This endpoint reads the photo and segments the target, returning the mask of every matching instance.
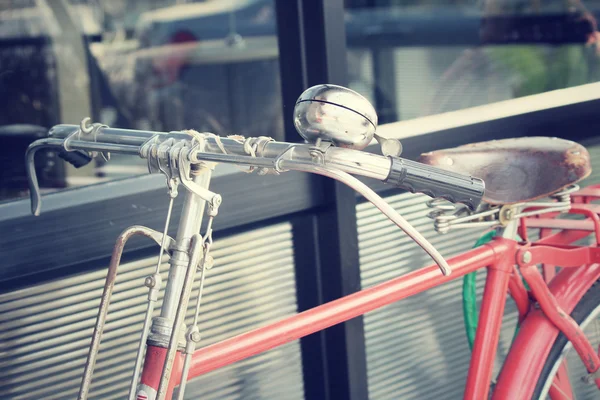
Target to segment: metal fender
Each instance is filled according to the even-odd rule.
[[[496,400],[530,400],[534,391],[546,359],[560,331],[544,316],[541,310],[537,309],[530,312],[521,325],[519,332],[513,343],[500,373],[492,398]],[[584,268],[565,268],[550,282],[549,287],[562,309],[570,314],[586,292],[600,277],[600,264],[592,264]]]

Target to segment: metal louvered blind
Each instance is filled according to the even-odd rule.
[[[462,311],[462,279],[457,279],[446,284],[364,315],[369,393],[370,400],[395,399],[462,399],[471,354],[467,342]],[[357,205],[361,278],[363,289],[433,263],[428,255],[401,231],[376,210],[369,202]],[[472,247],[482,232],[476,229],[456,230],[444,235],[437,234],[433,228],[433,221],[426,216],[430,210],[425,203],[429,198],[423,195],[403,194],[389,196],[386,200],[423,234],[447,258],[468,250]],[[506,306],[495,371],[496,375],[509,348],[515,329],[517,312],[513,302],[509,300]],[[591,176],[582,182],[581,186],[600,183],[600,146],[586,146],[591,154],[593,171]],[[481,299],[486,273],[482,270],[478,275],[478,292]]]
[[[461,398],[468,367],[470,353],[464,331],[461,302],[461,281],[460,279],[364,315],[369,393],[370,399],[454,399]],[[432,263],[429,256],[400,230],[377,212],[369,202],[357,206],[362,286],[367,287],[409,272]],[[428,197],[406,193],[388,197],[387,201],[432,242],[445,257],[450,257],[470,248],[477,240],[478,231],[463,231],[459,234],[438,235],[433,229],[433,222],[425,216],[430,210],[425,203]],[[478,287],[482,289],[485,276],[485,272],[478,275]]]
[[[0,383],[0,399],[71,399],[76,397],[106,273],[104,269],[47,283],[0,295],[0,373],[3,378]],[[216,240],[212,252],[215,259],[215,267],[208,271],[200,317],[201,347],[297,312],[291,233],[290,224],[283,223]],[[108,320],[94,377],[90,399],[120,399],[126,397],[144,312],[147,290],[143,285],[144,277],[152,273],[157,259],[153,257],[121,265],[110,308]],[[297,341],[192,380],[187,386],[186,399],[304,399],[300,347]],[[187,323],[191,322],[194,304],[191,300]],[[161,268],[164,282],[166,278],[168,263]],[[162,293],[157,306],[156,316],[162,300]]]

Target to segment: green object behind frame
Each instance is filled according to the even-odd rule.
[[[476,278],[477,270],[464,276],[463,281],[463,310],[465,326],[469,346],[472,351],[478,323],[477,297]],[[485,234],[478,239],[473,248],[475,248],[490,242],[496,234],[495,229]],[[513,338],[514,340],[519,330],[519,323],[517,324]],[[526,282],[524,282],[526,289],[530,290]]]
[[[477,297],[477,293],[476,282],[477,270],[464,276],[463,281],[463,289],[462,293],[463,297],[463,312],[466,331],[469,346],[472,351],[478,322]],[[475,244],[474,249],[491,241],[497,232],[492,230],[479,238]]]

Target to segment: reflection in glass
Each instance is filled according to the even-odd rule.
[[[599,77],[599,50],[597,20],[600,15],[600,2],[595,0],[528,1],[489,0],[483,3],[471,1],[392,1],[347,1],[347,15],[348,61],[352,87],[373,100],[376,104],[382,123],[445,112],[597,81]]]
[[[33,141],[39,131],[60,123],[79,123],[84,117],[116,127],[165,131],[191,129],[226,135],[230,134],[276,136],[283,134],[274,0],[217,0],[195,1],[165,0],[140,1],[128,0],[71,0],[67,2],[44,0],[11,0],[0,3],[0,90],[3,94],[0,101],[0,132],[9,132],[3,135],[3,152],[24,154],[14,136],[19,132],[19,140]],[[94,183],[105,180],[145,173],[146,168],[142,160],[116,156],[108,163],[99,160],[84,169],[76,170],[49,155],[53,165],[60,170],[64,178],[49,186],[49,190]],[[24,196],[26,187],[9,192],[4,191],[1,199]],[[26,134],[23,127],[10,127],[14,125],[35,124]]]

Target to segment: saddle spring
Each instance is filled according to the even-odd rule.
[[[449,233],[450,228],[480,228],[493,226],[498,223],[495,216],[499,211],[499,207],[485,204],[481,206],[478,212],[472,212],[467,207],[460,204],[451,203],[444,199],[438,198],[427,201],[427,206],[433,209],[427,216],[434,220],[434,227],[437,232],[441,234]]]
[[[558,192],[551,196],[553,198],[558,202],[571,204],[571,194],[580,190],[580,189],[579,185],[575,184],[574,184],[567,187],[563,190],[559,192]]]
[[[472,212],[464,205],[452,203],[442,198],[437,198],[427,201],[426,205],[433,210],[426,215],[430,218],[434,220],[434,228],[438,233],[444,234],[449,232],[451,228],[482,228],[500,226],[502,225],[502,219],[514,219],[532,216],[550,212],[561,212],[568,211],[571,206],[571,194],[579,190],[579,186],[575,184],[569,186],[562,190],[549,196],[550,201],[536,201],[510,205],[501,206],[484,203],[476,212]],[[528,211],[523,211],[534,206],[535,209]]]

